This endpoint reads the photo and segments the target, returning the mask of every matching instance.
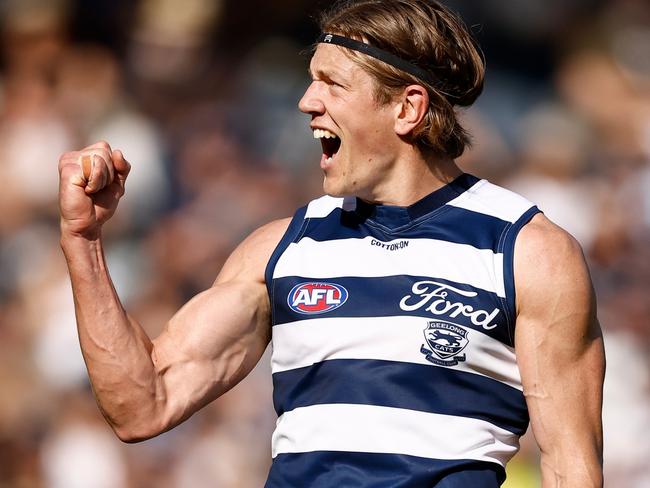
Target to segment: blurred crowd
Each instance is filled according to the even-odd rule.
[[[0,487],[77,488],[196,487],[255,488],[263,485],[270,462],[270,436],[274,426],[268,354],[242,384],[171,432],[139,445],[124,445],[113,436],[95,405],[78,345],[69,279],[58,243],[57,164],[59,154],[103,139],[122,151],[132,164],[125,198],[104,233],[112,279],[126,307],[153,337],[188,298],[211,284],[232,247],[258,225],[287,215],[321,192],[320,145],[313,141],[306,117],[297,110],[297,102],[307,85],[308,46],[318,33],[313,16],[330,2],[289,0],[236,2],[231,0],[3,0],[0,11]],[[524,194],[581,242],[591,267],[605,340],[608,365],[604,400],[605,476],[611,487],[638,488],[650,486],[650,232],[650,4],[645,0],[484,0],[480,2],[447,1],[462,14],[485,51],[488,67],[485,91],[475,106],[461,114],[475,142],[459,162],[463,169]],[[538,453],[529,434],[509,469],[508,488],[538,487]]]

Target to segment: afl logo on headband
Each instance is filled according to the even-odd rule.
[[[342,286],[337,284],[320,282],[304,282],[293,287],[289,293],[287,299],[288,306],[295,312],[302,314],[320,314],[328,312],[340,307],[348,300],[348,291]]]

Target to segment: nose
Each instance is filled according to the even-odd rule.
[[[298,106],[301,111],[306,114],[318,115],[324,113],[324,104],[318,90],[317,81],[312,81],[299,102]]]

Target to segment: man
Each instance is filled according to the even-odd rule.
[[[100,410],[121,440],[133,443],[170,429],[231,388],[253,368],[271,339],[275,406],[279,416],[273,439],[273,462],[267,486],[493,487],[503,483],[505,463],[514,455],[529,418],[540,449],[543,486],[600,487],[602,439],[600,418],[604,357],[589,275],[579,245],[522,197],[464,173],[453,163],[467,145],[467,136],[458,122],[453,107],[470,105],[481,92],[484,71],[480,55],[461,22],[434,0],[365,1],[338,6],[321,20],[323,32],[309,66],[313,80],[299,104],[323,148],[324,197],[299,210],[293,218],[269,223],[244,240],[228,259],[212,287],[192,299],[172,318],[162,335],[151,341],[120,304],[102,257],[101,228],[116,210],[130,167],[122,155],[103,142],[62,156],[60,166],[61,241],[72,279],[81,345]]]

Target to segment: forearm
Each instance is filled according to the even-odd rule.
[[[68,234],[62,231],[61,244],[67,261],[72,285],[80,344],[91,382],[99,407],[106,419],[121,438],[131,438],[133,431],[146,430],[142,424],[156,418],[159,380],[151,357],[152,343],[140,326],[127,315],[115,291],[106,266],[100,236],[93,239],[88,239]]]
[[[572,449],[570,452],[562,453],[558,451],[552,454],[548,454],[542,453],[540,463],[542,479],[542,488],[602,488],[603,484],[602,469],[602,465],[599,456],[591,449]]]

